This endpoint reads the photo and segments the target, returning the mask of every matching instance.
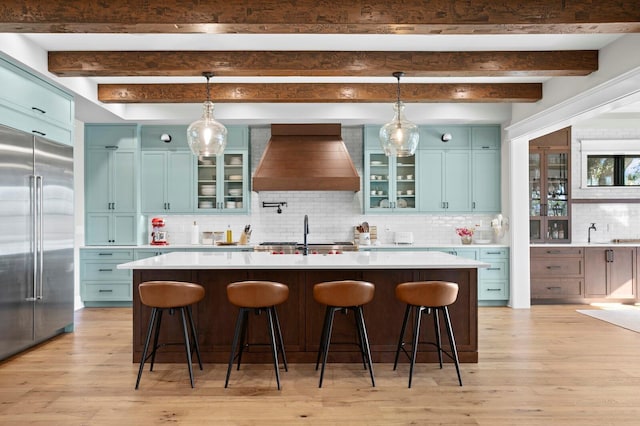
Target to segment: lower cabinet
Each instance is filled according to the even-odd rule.
[[[132,270],[119,270],[116,265],[134,260],[134,254],[132,249],[80,249],[80,298],[86,307],[121,306],[132,306]]]
[[[580,247],[531,247],[530,255],[531,300],[534,301],[577,302],[584,298],[584,281],[585,277],[584,264],[584,248]]]
[[[491,264],[488,268],[479,269],[478,287],[478,300],[480,305],[505,305],[508,301],[510,296],[509,279],[509,248],[481,248],[479,251],[479,260]]]
[[[635,253],[636,249],[633,247],[594,247],[585,249],[585,298],[632,299],[636,299],[635,272]]]

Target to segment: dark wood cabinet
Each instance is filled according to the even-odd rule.
[[[571,239],[571,199],[570,195],[571,183],[571,128],[569,127],[530,141],[529,158],[530,238],[531,242],[556,242],[568,243]]]
[[[531,300],[553,300],[557,302],[579,302],[584,296],[584,279],[585,275],[584,266],[584,249],[580,247],[531,247],[530,254]]]
[[[635,273],[636,263],[636,249],[633,247],[591,247],[585,249],[585,297],[590,298],[625,299],[636,299]]]

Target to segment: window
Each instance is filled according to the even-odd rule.
[[[587,186],[591,187],[600,186],[640,186],[640,156],[636,155],[587,155]]]
[[[617,140],[581,140],[581,188],[629,188],[633,187],[640,188],[640,140],[624,139]]]

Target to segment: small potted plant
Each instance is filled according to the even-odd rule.
[[[467,245],[472,243],[472,239],[474,232],[475,229],[470,227],[459,227],[461,228],[456,228],[456,232],[458,236],[460,236],[462,244]]]

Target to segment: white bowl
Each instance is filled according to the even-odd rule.
[[[228,192],[229,195],[232,196],[241,196],[242,194],[242,189],[230,189]]]

